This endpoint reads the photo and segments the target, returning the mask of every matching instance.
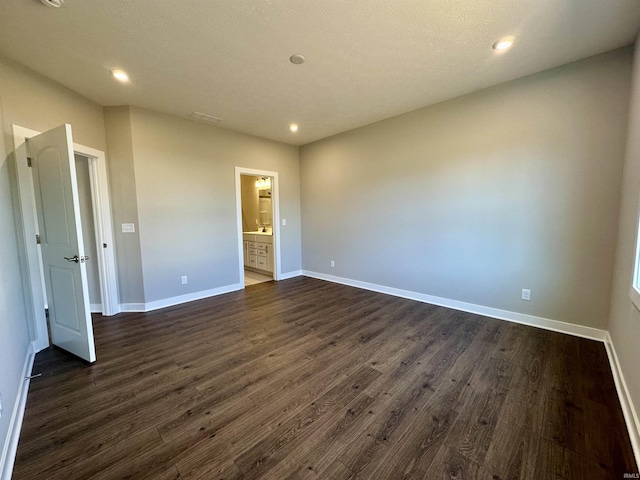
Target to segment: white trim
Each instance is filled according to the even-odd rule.
[[[25,140],[41,133],[18,125],[12,125],[14,145],[14,159],[19,206],[19,230],[22,235],[26,265],[23,270],[25,275],[25,293],[27,304],[27,318],[36,353],[49,346],[47,323],[43,307],[46,303],[42,280],[41,256],[34,239],[38,231],[33,180],[26,161],[27,154]],[[117,295],[116,270],[108,184],[105,153],[100,150],[74,143],[74,152],[91,160],[89,166],[96,233],[96,239],[99,247],[104,243],[113,247],[108,249],[98,248],[98,266],[104,316],[119,313],[119,303]]]
[[[90,304],[90,309],[91,313],[103,313],[102,306],[102,304]]]
[[[16,223],[19,223],[18,234],[22,237],[19,242],[21,253],[24,253],[25,264],[20,261],[24,276],[24,287],[27,321],[31,338],[36,353],[49,346],[47,323],[44,307],[46,303],[44,292],[40,254],[35,241],[35,235],[38,234],[33,179],[26,162],[27,156],[25,138],[35,136],[37,132],[13,125],[14,147],[13,165],[15,169],[18,200],[17,207]]]
[[[212,289],[205,290],[177,296],[158,300],[146,303],[135,303],[121,304],[120,308],[122,312],[147,312],[186,303],[193,301],[211,297],[244,289],[244,283],[237,283]]]
[[[280,275],[280,280],[284,280],[296,277],[303,275],[302,270],[295,270],[297,271],[288,272]]]
[[[132,312],[145,312],[145,304],[143,303],[124,303],[120,304],[120,309],[121,313]]]
[[[102,312],[103,316],[111,316],[120,312],[117,284],[117,276],[115,256],[115,245],[113,232],[106,161],[104,152],[74,144],[75,151],[88,159],[89,172],[94,220],[94,224],[98,265],[100,274],[99,279],[102,304],[103,308]],[[107,244],[107,248],[102,247]]]
[[[235,173],[236,199],[236,210],[238,245],[238,261],[239,281],[244,289],[244,266],[243,243],[242,212],[241,183],[241,175],[268,176],[273,178],[271,190],[272,190],[273,217],[272,226],[275,259],[274,266],[274,280],[281,280],[280,222],[279,195],[279,185],[278,172],[246,168],[235,166]]]
[[[635,458],[637,464],[640,465],[640,421],[636,411],[625,380],[620,365],[616,350],[609,332],[606,332],[605,342],[605,347],[607,352],[616,389],[631,442]]]
[[[636,215],[637,226],[636,227],[636,245],[634,253],[634,263],[633,274],[630,287],[629,296],[632,302],[637,309],[640,310],[640,215]]]
[[[35,357],[34,344],[32,341],[28,346],[19,386],[17,396],[9,423],[7,437],[4,442],[4,446],[0,460],[0,480],[10,480],[12,475],[13,468],[16,456],[20,433],[23,421],[30,381],[27,377],[31,374]]]
[[[598,329],[530,315],[483,306],[410,291],[325,274],[305,270],[301,273],[306,276],[386,294],[441,306],[467,312],[540,328],[604,342],[606,331]]]

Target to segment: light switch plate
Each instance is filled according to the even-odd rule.
[[[122,225],[121,223],[122,233],[135,233],[135,225],[132,223],[123,223]]]

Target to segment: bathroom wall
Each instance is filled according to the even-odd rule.
[[[255,186],[255,184],[257,177],[244,175],[241,175],[242,211],[243,231],[253,231],[257,230],[259,223],[259,205],[258,190]]]

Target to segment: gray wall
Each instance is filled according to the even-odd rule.
[[[631,70],[631,49],[624,49],[574,63],[387,120],[301,147],[301,175],[304,269],[470,303],[599,328],[606,328],[610,299]],[[532,289],[531,302],[521,301],[521,288]],[[328,268],[332,258],[337,266]]]
[[[135,177],[131,128],[130,107],[105,107],[104,114],[107,144],[108,166],[115,246],[119,294],[120,302],[124,304],[145,303],[140,245]],[[133,223],[135,227],[135,233],[122,233],[121,223]]]
[[[235,166],[279,172],[281,217],[287,219],[287,226],[281,229],[282,273],[301,269],[300,175],[297,147],[251,136],[205,124],[131,107],[131,125],[145,302],[153,301],[239,283],[237,221],[235,198]],[[188,285],[182,285],[179,278],[188,275]]]
[[[3,414],[0,420],[0,451],[4,446],[8,432],[9,423],[19,389],[23,383],[21,376],[22,370],[31,339],[29,326],[27,325],[21,268],[24,258],[14,220],[13,179],[14,172],[10,172],[8,157],[13,150],[13,137],[11,131],[11,123],[43,132],[64,123],[71,123],[75,141],[97,149],[105,150],[104,124],[101,107],[41,76],[5,58],[0,55],[0,118],[3,134],[0,140],[0,246],[0,392],[3,402]]]
[[[23,285],[19,261],[20,252],[14,219],[12,193],[10,180],[9,161],[7,157],[9,139],[5,133],[0,139],[0,204],[0,265],[0,392],[3,404],[3,414],[0,420],[0,453],[4,447],[7,438],[11,416],[22,381],[21,374],[30,340],[30,334],[26,320],[25,301],[22,289]],[[4,95],[4,84],[5,66],[0,62],[0,100]],[[0,102],[0,120],[5,126],[4,115]]]
[[[631,301],[629,295],[633,271],[636,235],[638,223],[640,192],[640,48],[635,51],[633,87],[625,163],[619,223],[618,243],[609,326],[609,330],[631,398],[637,413],[640,413],[640,368],[639,370],[640,313]]]
[[[76,175],[78,189],[84,248],[85,255],[89,256],[89,260],[85,263],[86,267],[90,304],[101,304],[101,296],[99,278],[98,264],[94,221],[88,159],[79,155],[75,155]]]

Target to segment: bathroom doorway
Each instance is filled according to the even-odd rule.
[[[279,235],[278,220],[279,216],[277,184],[277,172],[269,172],[236,167],[236,189],[238,222],[239,250],[240,282],[247,286],[278,279],[280,269],[279,254]]]

